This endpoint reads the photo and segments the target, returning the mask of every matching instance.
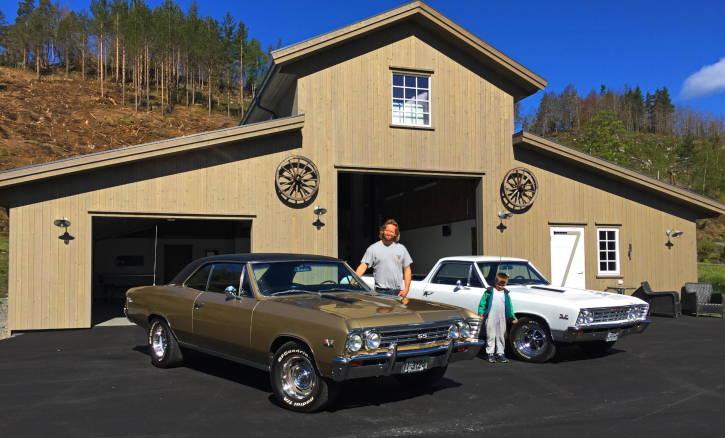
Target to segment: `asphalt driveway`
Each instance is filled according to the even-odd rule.
[[[607,355],[593,358],[574,346],[560,350],[552,364],[531,365],[513,361],[509,364],[490,364],[481,359],[451,365],[444,379],[430,389],[404,391],[393,378],[351,381],[343,386],[339,397],[325,412],[309,415],[289,412],[276,405],[266,372],[200,354],[191,357],[186,367],[164,370],[153,367],[146,352],[145,331],[136,327],[97,327],[91,330],[58,331],[27,334],[0,342],[0,434],[4,436],[263,436],[270,437],[301,436],[476,436],[490,432],[498,436],[556,437],[567,436],[720,436],[725,427],[725,321],[719,318],[695,318],[686,316],[677,320],[655,317],[646,334],[621,339]]]

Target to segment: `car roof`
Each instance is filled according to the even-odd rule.
[[[528,260],[519,258],[508,257],[490,256],[455,256],[443,258],[439,261],[454,261],[477,262],[497,262],[501,261],[512,262],[516,261],[521,262],[528,262]]]
[[[203,264],[217,262],[229,262],[242,263],[292,261],[294,262],[303,261],[317,261],[340,262],[341,260],[333,257],[305,254],[269,253],[241,253],[239,254],[227,254],[211,256],[198,259],[188,264],[169,284],[173,284],[178,285],[183,284],[186,279]]]

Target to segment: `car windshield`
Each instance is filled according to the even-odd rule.
[[[550,285],[550,283],[542,276],[527,262],[522,261],[518,262],[497,262],[479,262],[478,265],[488,285],[493,285],[495,277],[498,272],[505,272],[509,277],[508,285]]]
[[[311,261],[295,261],[290,262],[256,263],[252,264],[252,270],[260,293],[265,296],[280,295],[287,295],[299,290],[299,293],[333,293],[356,292],[367,292],[371,289],[345,264],[341,262]]]

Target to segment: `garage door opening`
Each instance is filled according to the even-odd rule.
[[[401,242],[406,246],[413,260],[412,270],[414,278],[420,278],[426,275],[440,257],[478,254],[477,242],[476,193],[480,178],[463,178],[381,175],[362,173],[347,173],[339,172],[338,180],[338,256],[356,269],[369,245],[379,240],[379,230],[382,223],[391,217],[399,223],[401,231]]]
[[[126,291],[133,287],[156,284],[166,284],[172,279],[191,261],[213,255],[251,252],[250,236],[252,221],[248,220],[219,220],[107,217],[93,217],[93,230],[92,325],[121,323],[125,321],[123,310]]]

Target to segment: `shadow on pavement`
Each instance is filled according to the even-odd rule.
[[[186,349],[183,351],[184,357],[184,363],[182,367],[196,371],[215,377],[262,391],[272,393],[270,381],[269,373],[258,369],[231,361],[195,351]],[[142,353],[148,357],[148,347],[145,345],[138,345],[131,350]]]

